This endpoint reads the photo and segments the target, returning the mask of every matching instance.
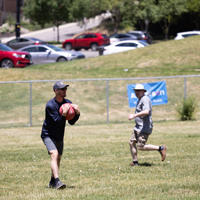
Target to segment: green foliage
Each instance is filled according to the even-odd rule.
[[[52,1],[40,0],[26,0],[24,3],[23,12],[26,18],[27,18],[38,23],[43,29],[45,24],[45,23],[49,23],[51,20],[51,9],[50,2]]]
[[[59,26],[62,22],[67,22],[69,18],[69,11],[68,13],[69,5],[69,0],[47,0],[49,1],[43,0],[26,0],[24,3],[23,11],[25,16],[31,20],[36,22],[43,27],[47,23],[51,23],[57,25],[55,26]]]
[[[57,41],[59,44],[59,32],[58,27],[64,22],[68,22],[69,20],[69,10],[70,4],[69,0],[47,0],[49,1],[43,0],[26,0],[24,4],[24,6],[23,11],[25,16],[31,20],[38,23],[43,29],[46,23],[50,23],[54,24],[57,28]]]
[[[159,0],[158,6],[159,10],[158,14],[158,18],[157,19],[159,23],[160,21],[161,28],[162,28],[165,35],[165,40],[169,39],[168,38],[168,35],[170,27],[170,26],[173,22],[176,17],[176,16],[180,16],[183,13],[188,11],[186,4],[187,0],[167,0],[169,1],[163,0]]]
[[[70,17],[69,15],[70,19],[70,20],[74,20],[74,21],[78,19],[79,20],[83,20],[84,17],[88,17],[87,18],[95,16],[96,12],[94,12],[98,9],[90,9],[90,7],[95,7],[94,3],[89,0],[74,0],[71,5],[69,9]],[[92,14],[93,13],[95,14]]]
[[[11,13],[10,12],[5,22],[9,24],[11,27],[11,25],[15,25],[15,20]]]
[[[189,120],[193,120],[194,118],[194,114],[197,107],[198,106],[197,103],[196,99],[193,97],[188,97],[188,98],[183,100],[183,101],[177,108],[177,112],[179,113],[180,117],[180,118],[182,121]]]

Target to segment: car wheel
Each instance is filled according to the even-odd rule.
[[[67,61],[67,59],[63,57],[59,57],[57,60],[57,62],[62,62]]]
[[[13,68],[14,66],[14,65],[11,59],[5,59],[1,61],[1,68]]]
[[[72,49],[72,45],[70,43],[66,43],[65,46],[66,51],[67,50],[71,50]]]
[[[91,46],[92,51],[96,51],[98,46],[96,43],[92,43]]]

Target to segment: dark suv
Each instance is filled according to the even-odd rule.
[[[128,34],[131,34],[137,37],[137,40],[142,40],[149,44],[152,44],[152,36],[146,32],[140,31],[129,31]]]
[[[80,35],[73,39],[69,39],[65,40],[62,44],[62,47],[66,49],[67,50],[75,49],[76,50],[80,50],[82,48],[86,49],[86,50],[90,48],[93,50],[91,51],[96,51],[98,46],[104,45],[108,45],[110,43],[109,38],[106,34],[98,33],[84,33]]]

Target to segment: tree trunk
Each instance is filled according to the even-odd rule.
[[[59,44],[59,24],[57,24],[57,44]]]
[[[115,21],[115,25],[114,32],[117,33],[119,29],[120,26],[121,14],[119,9],[116,9],[115,12],[115,16],[116,20]]]

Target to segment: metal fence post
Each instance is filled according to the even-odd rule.
[[[29,126],[32,126],[32,82],[30,82],[30,121]]]
[[[109,123],[109,86],[108,82],[109,82],[107,79],[106,83],[107,91],[107,123]]]
[[[185,76],[184,80],[185,90],[184,89],[185,97],[185,101],[186,99],[187,93],[186,95],[187,91],[186,83],[187,79],[186,81],[187,78]]]

